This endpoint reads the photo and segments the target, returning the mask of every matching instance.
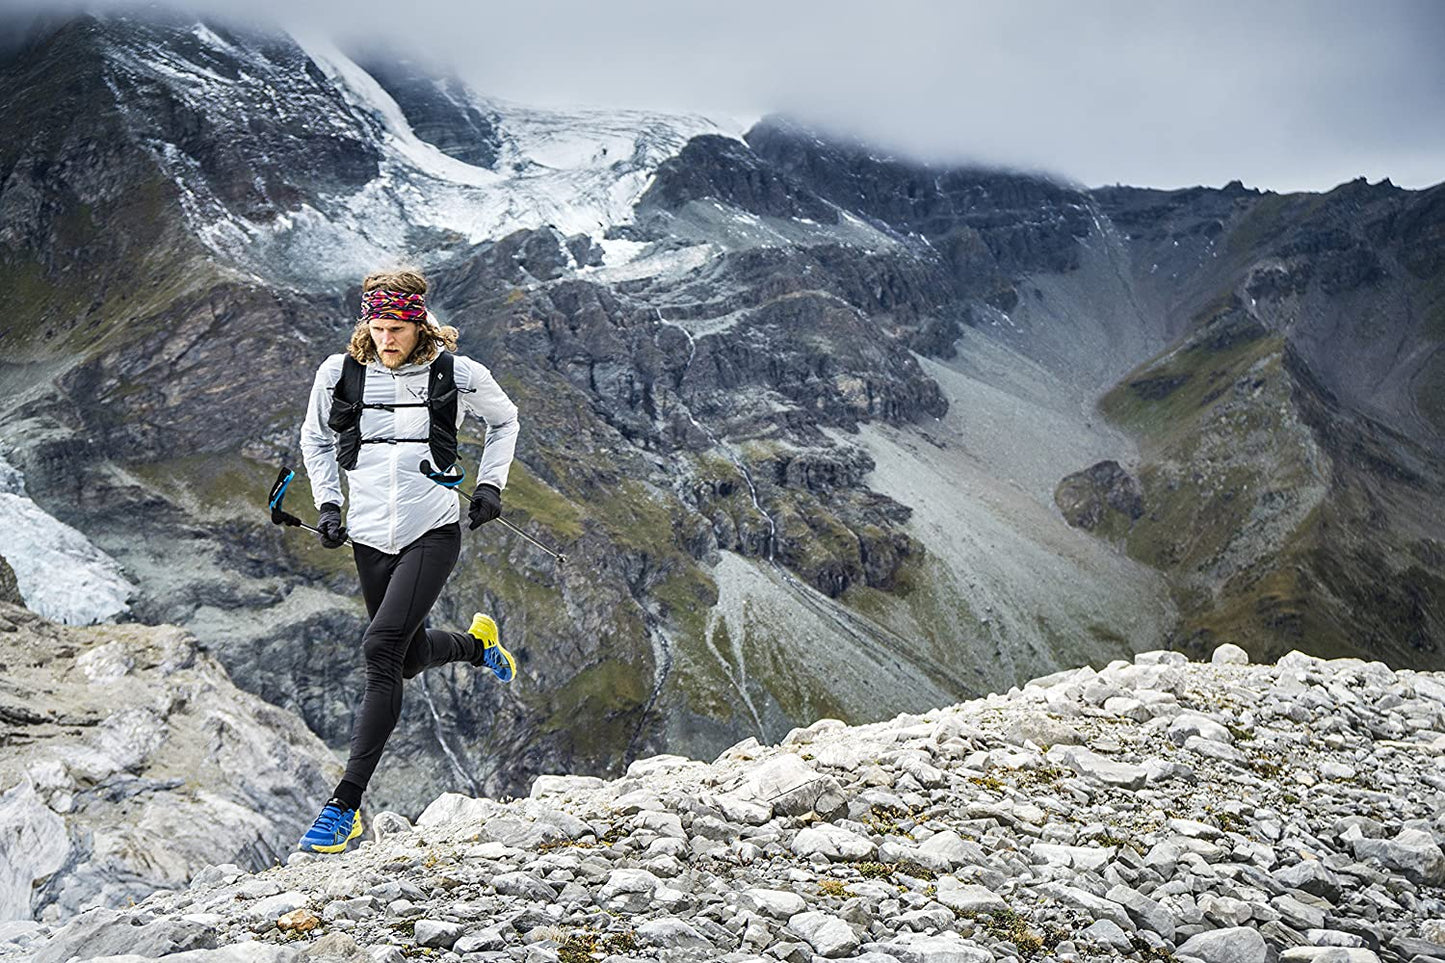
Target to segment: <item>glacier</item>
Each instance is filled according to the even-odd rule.
[[[118,563],[76,529],[52,517],[32,501],[25,492],[23,474],[0,457],[0,554],[14,570],[21,596],[30,609],[51,620],[80,625],[109,621],[129,611],[128,602],[137,588],[125,578]]]
[[[283,205],[268,219],[254,219],[230,208],[212,191],[195,160],[171,143],[156,141],[148,146],[178,188],[197,235],[221,257],[280,283],[314,282],[318,272],[337,282],[351,282],[355,275],[390,260],[414,261],[433,245],[479,244],[521,230],[549,226],[566,236],[585,234],[600,242],[609,228],[633,222],[635,205],[651,184],[657,168],[700,134],[743,139],[736,119],[642,110],[533,108],[486,96],[460,86],[448,94],[494,120],[501,146],[492,167],[475,166],[418,137],[396,100],[368,71],[329,41],[299,31],[289,37],[340,98],[336,114],[309,118],[309,124],[345,129],[358,122],[381,151],[378,174],[362,187],[322,191]],[[284,74],[207,29],[197,28],[191,36],[228,61],[241,60],[239,79],[232,80],[197,62],[169,54],[159,43],[140,41],[113,55],[113,66],[135,80],[160,82],[179,100],[203,114],[239,109],[241,86],[266,86],[276,117],[289,117],[300,109],[287,103]],[[603,247],[608,265],[623,263],[637,252],[623,246]]]

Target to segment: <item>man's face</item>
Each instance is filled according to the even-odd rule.
[[[369,326],[370,333],[380,359],[387,368],[396,368],[402,365],[416,346],[419,338],[419,326],[415,323],[390,319],[374,319]]]

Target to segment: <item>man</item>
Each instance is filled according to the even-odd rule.
[[[428,460],[439,475],[455,463],[457,426],[468,411],[484,420],[488,430],[468,516],[471,529],[498,517],[518,431],[517,410],[484,365],[455,353],[457,329],[437,326],[425,306],[426,279],[413,270],[368,275],[363,283],[362,312],[346,353],[329,356],[317,370],[301,435],[304,462],[319,513],[318,534],[325,548],[338,548],[350,538],[370,622],[364,634],[365,688],[356,711],[345,775],[298,847],[312,852],[340,852],[363,832],[359,812],[363,794],[401,712],[403,681],[429,668],[459,661],[490,668],[500,681],[509,682],[516,673],[515,659],[502,645],[493,619],[477,612],[467,634],[425,628],[425,620],[458,558],[461,537],[458,495],[420,472],[419,465]],[[340,472],[346,473],[350,503],[346,524],[342,522]]]

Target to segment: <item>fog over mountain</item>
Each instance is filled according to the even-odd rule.
[[[1445,69],[1437,50],[1445,32],[1445,10],[1429,0],[1393,0],[1376,4],[1290,0],[1279,2],[1053,4],[1045,2],[807,2],[782,5],[750,0],[715,7],[627,0],[611,3],[469,4],[454,0],[423,0],[417,3],[258,0],[241,8],[227,0],[197,0],[179,6],[226,17],[248,16],[457,74],[490,95],[536,106],[634,108],[705,114],[740,132],[766,113],[780,112],[916,159],[952,163],[971,161],[1048,171],[1090,186],[1119,183],[1153,187],[1218,186],[1235,179],[1265,190],[1323,190],[1358,176],[1419,188],[1438,182],[1445,173]],[[34,5],[10,0],[13,10],[25,14]]]

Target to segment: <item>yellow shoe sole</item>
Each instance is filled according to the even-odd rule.
[[[512,681],[516,673],[516,664],[512,655],[500,644],[498,627],[491,617],[482,613],[475,613],[468,633],[481,642],[484,651],[495,649],[505,663],[505,670],[489,666],[500,681],[505,683]]]
[[[319,853],[330,854],[338,853],[346,850],[350,843],[361,835],[363,831],[362,820],[358,811],[350,832],[346,839],[340,843],[328,845],[321,845],[310,847],[310,851]]]

